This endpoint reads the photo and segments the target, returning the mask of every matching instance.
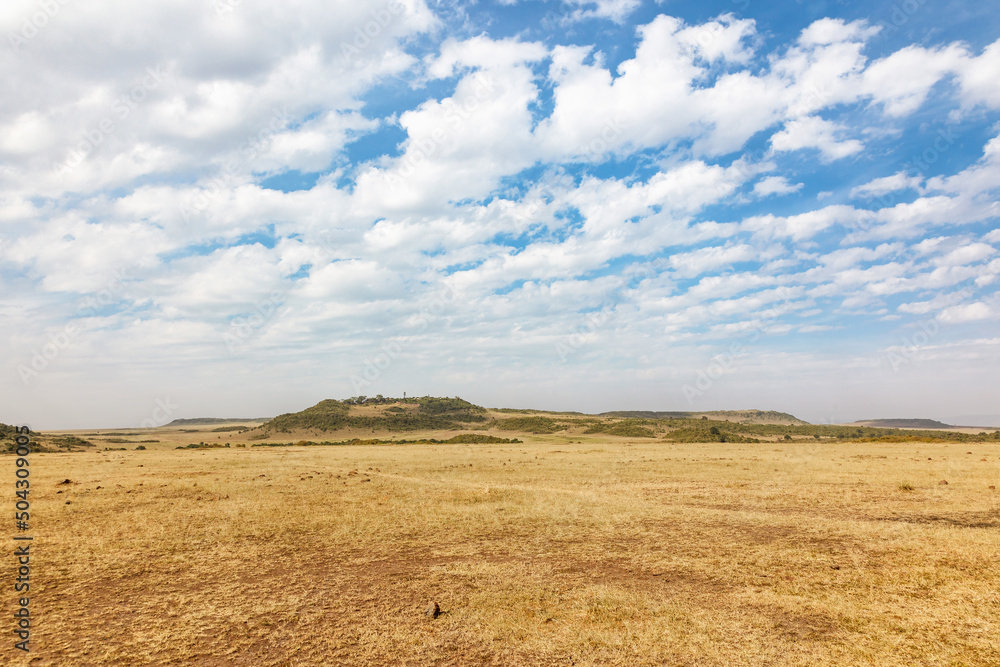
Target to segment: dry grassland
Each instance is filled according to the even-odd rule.
[[[1000,494],[1000,448],[995,444],[671,444],[594,440],[572,445],[552,436],[517,445],[449,445],[120,451],[32,455],[34,651],[16,656],[10,629],[15,594],[5,585],[2,663],[12,665],[531,665],[1000,665]],[[0,475],[13,495],[13,457],[2,457]],[[444,613],[433,621],[421,612],[434,600]]]

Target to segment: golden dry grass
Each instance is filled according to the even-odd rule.
[[[995,444],[682,444],[608,442],[592,439],[576,445],[554,436],[519,445],[386,446],[32,454],[34,651],[18,656],[7,628],[0,663],[16,665],[1000,665],[1000,566],[1000,495],[1000,448]],[[0,476],[13,491],[13,458],[1,458]],[[432,600],[445,612],[434,621],[421,613]],[[10,619],[15,594],[5,585],[4,618]]]

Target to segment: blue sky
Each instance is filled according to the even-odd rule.
[[[0,20],[7,42],[0,54],[0,272],[7,361],[1,421],[51,428],[145,425],[194,416],[266,416],[352,395],[458,395],[482,405],[596,411],[619,409],[698,410],[756,408],[787,411],[817,423],[892,416],[985,421],[998,414],[1000,229],[1000,9],[995,2],[642,2],[631,0],[466,3],[413,0],[273,5],[249,0],[69,4],[46,10],[35,1],[5,3]]]

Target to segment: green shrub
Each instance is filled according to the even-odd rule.
[[[593,434],[603,434],[626,437],[633,437],[652,438],[657,436],[653,430],[636,422],[635,420],[626,420],[620,422],[595,424],[587,429],[584,433]]]
[[[498,430],[527,432],[544,434],[553,433],[564,428],[564,425],[551,418],[538,416],[530,416],[526,417],[514,417],[497,420],[494,425]]]

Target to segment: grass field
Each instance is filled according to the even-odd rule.
[[[437,445],[187,450],[101,451],[32,454],[33,566],[32,576],[33,652],[16,652],[7,627],[0,662],[12,665],[988,665],[1000,665],[1000,494],[1000,445],[990,444],[844,443],[674,444],[591,437],[578,444],[551,435],[514,445]],[[0,457],[0,476],[13,492],[13,457]],[[10,628],[15,595],[6,584],[2,604]],[[435,600],[444,612],[432,621],[422,611]]]

